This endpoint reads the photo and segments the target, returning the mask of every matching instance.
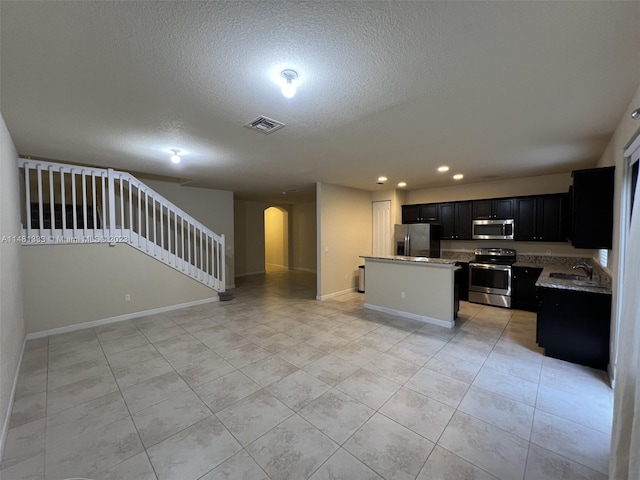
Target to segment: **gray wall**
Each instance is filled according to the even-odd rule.
[[[0,457],[3,450],[9,418],[9,406],[11,402],[12,389],[25,337],[23,312],[21,256],[21,244],[7,241],[7,237],[21,235],[20,212],[19,173],[17,163],[18,156],[1,114],[0,115],[0,238],[5,238],[0,244],[0,427],[2,428],[0,440]]]

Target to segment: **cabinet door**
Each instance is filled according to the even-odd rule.
[[[565,194],[539,197],[537,204],[537,240],[542,241],[554,242],[559,241],[566,241],[566,236],[564,235],[563,220],[564,220],[563,209],[566,198]]]
[[[420,223],[420,205],[403,205],[402,208],[402,224],[415,223]]]
[[[503,199],[497,199],[493,200],[492,205],[493,214],[495,219],[514,219],[514,199],[510,198],[505,198]]]
[[[523,197],[516,199],[515,224],[515,240],[524,241],[531,241],[536,240],[536,197]]]
[[[439,222],[441,226],[441,239],[455,239],[455,203],[443,203],[439,205]]]
[[[539,292],[541,301],[537,317],[538,327],[537,341],[540,346],[545,348],[545,355],[599,369],[606,370],[609,360],[610,323],[611,307],[611,295],[549,288],[541,288]]]
[[[573,180],[572,199],[573,218],[572,241],[573,246],[579,248],[612,248],[615,166],[595,169],[572,171]]]
[[[473,219],[510,219],[514,218],[514,198],[503,198],[501,199],[495,199],[479,200],[473,201]]]
[[[537,288],[535,284],[542,271],[542,268],[522,267],[512,267],[512,302],[513,308],[523,310],[536,312],[538,308]]]
[[[492,200],[477,200],[472,202],[473,206],[473,219],[492,219],[493,217],[492,204]]]
[[[427,223],[432,222],[438,222],[438,204],[424,204],[420,206],[420,221]]]
[[[456,266],[462,267],[460,268],[462,269],[455,272],[455,281],[458,283],[459,299],[463,301],[468,301],[469,285],[469,264],[466,262],[456,262]]]
[[[472,239],[472,218],[473,206],[472,202],[459,202],[455,204],[455,239],[464,240],[468,240]]]

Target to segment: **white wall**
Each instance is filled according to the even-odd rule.
[[[317,296],[322,299],[337,293],[355,289],[359,267],[364,261],[358,256],[371,254],[372,244],[372,225],[371,192],[327,184],[317,183],[318,258],[318,279]]]
[[[13,385],[25,337],[23,310],[21,256],[21,245],[11,241],[11,237],[21,235],[20,214],[19,174],[17,162],[18,156],[3,118],[0,113],[0,238],[5,238],[0,243],[0,429],[0,456],[1,458],[9,417],[8,409],[10,405]]]
[[[235,273],[237,276],[261,273],[265,273],[265,247],[264,224],[264,211],[269,205],[263,202],[259,202],[236,200],[234,204],[235,252]]]
[[[292,268],[309,271],[316,272],[317,266],[317,245],[316,236],[317,232],[316,219],[316,202],[292,205],[289,218],[291,219],[291,240],[290,244],[291,248],[290,264]]]
[[[122,243],[112,247],[107,244],[91,244],[23,246],[24,312],[27,332],[35,332],[195,301],[210,299],[216,295],[214,291],[129,245]],[[130,294],[131,301],[125,301],[125,294]]]
[[[233,288],[235,275],[234,264],[235,260],[234,249],[235,240],[234,223],[234,203],[233,192],[220,190],[182,186],[176,183],[144,179],[144,183],[216,233],[225,235],[226,278],[227,288]]]
[[[612,342],[611,359],[615,359],[618,311],[620,307],[619,298],[620,287],[619,282],[622,277],[623,260],[620,255],[621,247],[621,229],[622,221],[628,221],[628,218],[622,219],[622,197],[624,173],[625,169],[623,152],[628,143],[640,128],[640,121],[632,119],[631,112],[640,106],[640,85],[624,113],[603,155],[596,166],[601,167],[615,165],[614,221],[613,248],[609,253],[608,268],[612,272],[613,283],[612,312]],[[612,365],[610,373],[615,377],[615,365]],[[632,248],[640,248],[636,245]]]
[[[316,271],[316,202],[291,205],[277,204],[240,200],[236,199],[234,204],[235,222],[235,259],[236,275],[248,275],[265,272],[265,235],[264,210],[272,206],[283,209],[288,213],[289,223],[289,249],[288,264],[290,268],[312,271]]]
[[[286,210],[276,207],[269,207],[264,211],[265,237],[265,263],[284,267],[289,267],[289,215]]]
[[[611,270],[617,272],[619,267],[618,253],[620,246],[620,230],[621,196],[624,171],[624,163],[623,152],[625,147],[632,137],[640,128],[640,121],[632,119],[631,112],[637,108],[640,108],[640,87],[639,87],[622,117],[603,155],[597,165],[598,167],[611,166],[616,166],[615,181],[614,220],[614,229],[613,244],[614,248],[610,252],[609,263]]]
[[[571,173],[567,173],[520,178],[477,183],[461,184],[442,187],[408,191],[406,204],[429,203],[471,200],[479,199],[554,193],[567,193],[572,182]]]
[[[365,300],[366,304],[373,305],[420,316],[420,320],[434,323],[441,326],[452,327],[455,319],[454,304],[454,270],[449,266],[423,264],[408,262],[397,262],[366,260],[366,277]]]

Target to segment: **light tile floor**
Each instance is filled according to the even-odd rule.
[[[607,475],[613,395],[602,372],[544,357],[535,345],[535,314],[462,303],[461,317],[455,329],[450,330],[364,309],[362,295],[354,293],[324,302],[315,301],[315,276],[303,272],[274,270],[267,275],[239,278],[234,299],[27,342],[0,473],[1,480],[86,478],[95,480],[334,479],[497,479],[511,480],[606,479]]]

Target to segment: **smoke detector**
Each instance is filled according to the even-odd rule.
[[[244,125],[245,127],[259,131],[265,134],[269,134],[275,131],[284,127],[285,125],[284,123],[274,120],[265,116],[260,116]]]

